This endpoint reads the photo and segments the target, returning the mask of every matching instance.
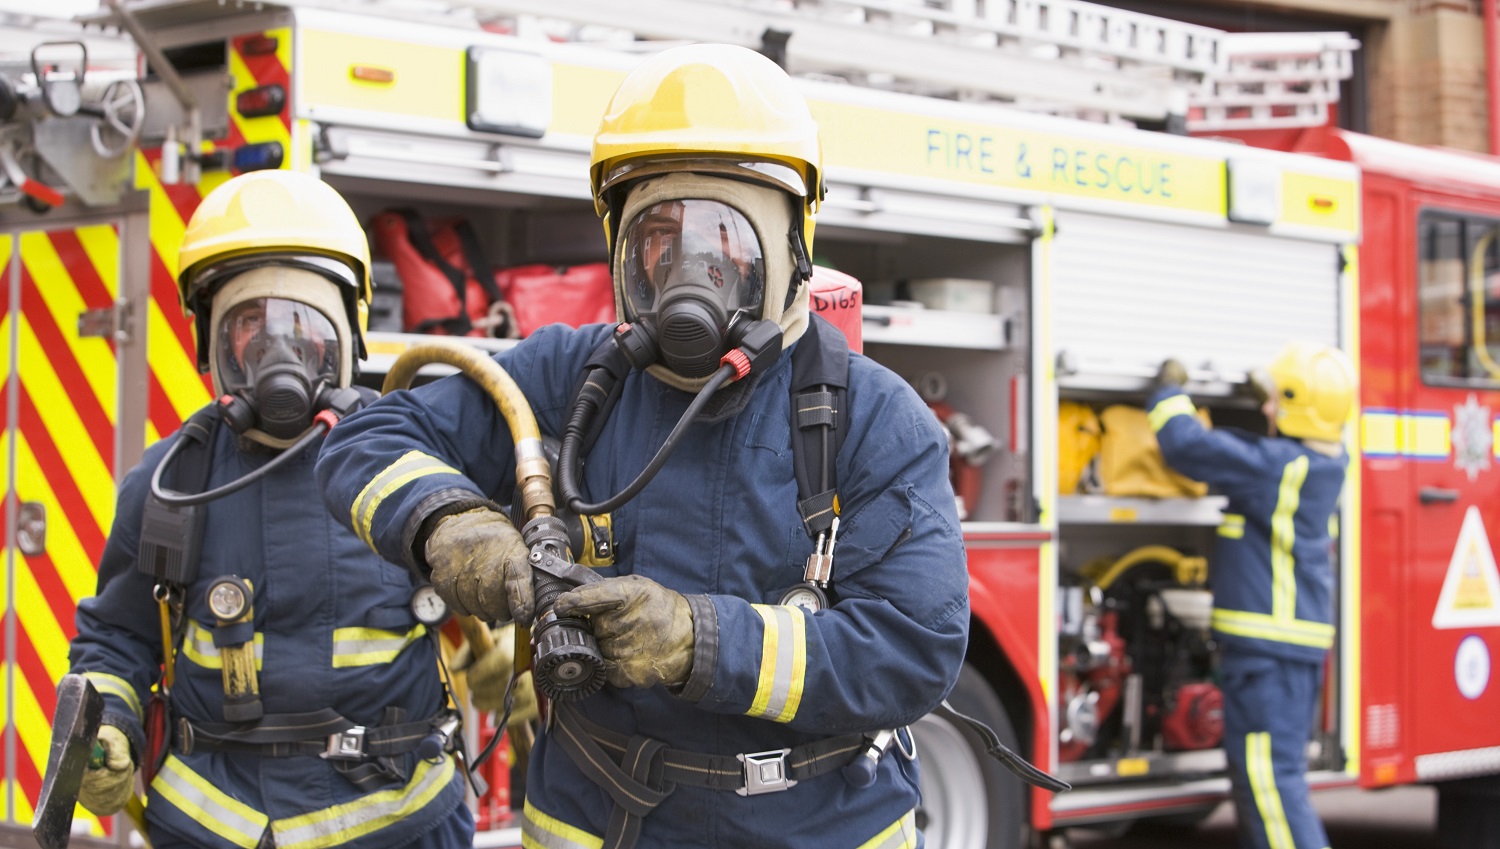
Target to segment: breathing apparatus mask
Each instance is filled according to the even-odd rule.
[[[329,318],[304,303],[277,298],[257,298],[239,303],[224,313],[216,328],[217,345],[215,351],[217,374],[222,382],[221,395],[232,395],[242,400],[240,416],[229,419],[232,426],[243,432],[253,426],[275,439],[294,439],[310,426],[319,393],[338,382],[338,337]]]

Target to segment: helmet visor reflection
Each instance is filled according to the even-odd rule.
[[[320,380],[336,383],[340,372],[340,352],[337,333],[328,318],[310,305],[279,298],[256,298],[239,303],[224,312],[219,321],[217,363],[224,391],[231,392],[252,387],[258,374],[274,364],[294,369],[305,376],[310,387]]]
[[[764,292],[764,262],[760,242],[752,226],[741,212],[719,201],[693,199],[667,201],[650,206],[638,214],[623,230],[621,246],[624,254],[622,287],[629,315],[638,319],[655,313],[668,289],[681,286],[691,287],[702,297],[721,305],[726,317],[745,309],[758,316]]]

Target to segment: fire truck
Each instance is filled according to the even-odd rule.
[[[814,258],[863,282],[858,326],[863,351],[910,380],[948,428],[969,565],[972,615],[968,662],[949,701],[1074,789],[1058,795],[1031,790],[1000,766],[970,730],[931,716],[916,725],[929,846],[1015,849],[1078,827],[1206,817],[1229,793],[1207,609],[1223,498],[1185,486],[1177,494],[1119,492],[1091,471],[1119,449],[1110,422],[1139,410],[1157,364],[1170,355],[1189,364],[1189,391],[1216,423],[1257,425],[1245,377],[1292,338],[1339,345],[1359,362],[1361,394],[1337,539],[1338,633],[1307,758],[1313,788],[1435,783],[1445,829],[1491,829],[1500,744],[1489,648],[1500,639],[1500,584],[1487,527],[1498,526],[1500,434],[1500,257],[1500,165],[1481,157],[1421,150],[1324,128],[1357,44],[1342,34],[1236,35],[1070,0],[903,2],[899,0],[746,0],[385,2],[110,0],[73,36],[43,35],[27,60],[0,65],[0,254],[5,514],[4,738],[0,830],[27,828],[46,765],[50,720],[78,600],[92,593],[118,481],[151,443],[210,400],[173,284],[182,229],[202,195],[235,173],[262,168],[308,170],[336,187],[366,222],[387,211],[471,224],[494,267],[575,267],[607,259],[586,183],[590,139],[613,88],[642,53],[686,40],[749,44],[797,75],[821,127],[829,195],[819,214]],[[379,252],[366,381],[373,385],[417,336],[402,323],[403,300],[421,296]],[[476,799],[485,847],[519,843],[506,797]],[[129,37],[141,59],[123,70],[89,61],[90,39]],[[79,842],[122,842],[125,829],[78,812]],[[500,351],[514,339],[467,337],[475,346]]]

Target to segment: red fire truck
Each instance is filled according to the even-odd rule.
[[[118,481],[148,445],[209,399],[172,284],[182,227],[203,194],[234,172],[266,167],[313,171],[340,190],[366,222],[397,208],[429,221],[468,220],[495,266],[575,266],[605,259],[586,181],[589,138],[616,83],[654,38],[752,42],[798,73],[822,130],[829,192],[817,226],[816,259],[863,281],[862,348],[913,383],[948,427],[970,561],[972,614],[969,660],[951,701],[1076,789],[1058,796],[1029,790],[990,758],[969,731],[932,717],[917,724],[928,846],[1013,848],[1068,827],[1207,815],[1228,793],[1207,609],[1222,500],[1186,484],[1173,493],[1120,491],[1089,471],[1117,451],[1160,360],[1174,355],[1190,365],[1190,391],[1216,422],[1256,424],[1244,377],[1293,337],[1342,346],[1359,360],[1362,406],[1348,433],[1353,461],[1339,522],[1338,634],[1308,761],[1314,788],[1434,782],[1454,827],[1494,827],[1486,792],[1500,770],[1499,693],[1490,687],[1490,647],[1500,641],[1500,588],[1488,528],[1496,525],[1497,336],[1500,165],[1332,132],[1231,142],[1142,129],[1142,125],[1220,134],[1283,124],[1321,124],[1354,45],[1336,33],[1269,43],[1069,0],[1008,4],[747,1],[663,0],[649,4],[504,0],[331,8],[326,3],[157,0],[113,4],[94,22],[132,32],[148,72],[113,75],[56,58],[4,69],[19,106],[0,132],[0,255],[5,501],[4,776],[0,828],[25,829],[42,779],[56,682],[65,671],[76,602],[91,593]],[[370,381],[417,337],[404,332],[401,303],[423,293],[378,255]],[[1256,76],[1235,76],[1236,56],[1264,77],[1267,55],[1283,57],[1303,99],[1236,124],[1228,107],[1237,79],[1254,98]],[[503,798],[487,798],[479,845],[519,842]],[[80,842],[118,834],[79,812]],[[471,338],[491,350],[512,340]]]

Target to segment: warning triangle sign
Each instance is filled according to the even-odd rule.
[[[1463,521],[1432,620],[1433,627],[1440,629],[1481,627],[1500,625],[1500,573],[1477,506],[1470,505]]]

